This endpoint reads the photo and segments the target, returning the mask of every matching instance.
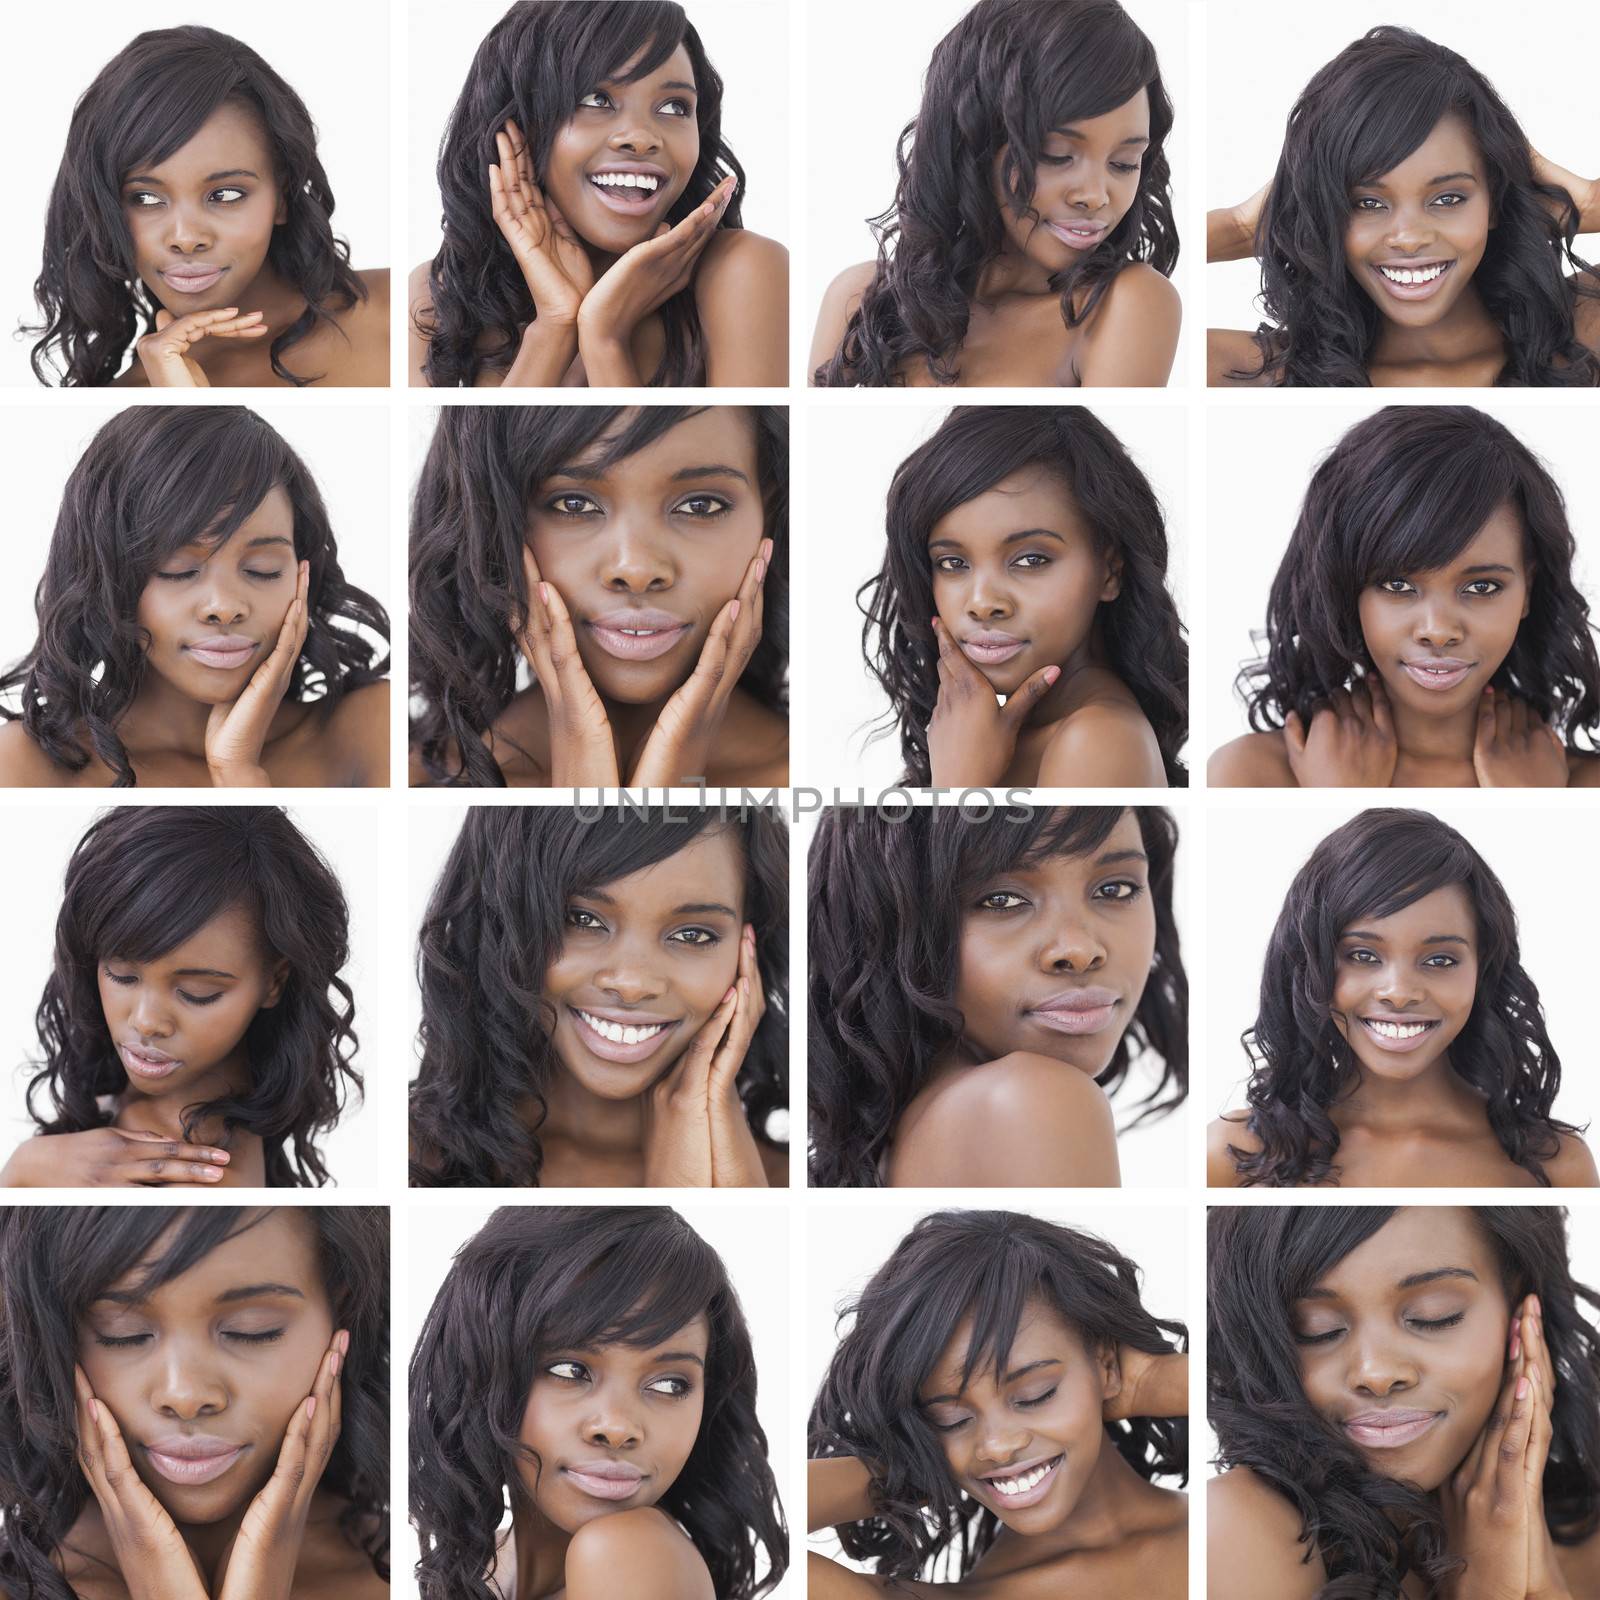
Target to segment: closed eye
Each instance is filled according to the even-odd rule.
[[[177,992],[180,998],[189,1003],[198,1006],[205,1006],[213,1004],[222,998],[221,991],[207,996],[199,996],[190,994],[180,988]]]
[[[1055,1396],[1058,1388],[1053,1387],[1044,1393],[1034,1397],[1023,1399],[1019,1398],[1015,1403],[1019,1408],[1031,1408],[1042,1406]]]

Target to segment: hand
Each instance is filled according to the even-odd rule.
[[[131,1600],[205,1600],[208,1593],[189,1546],[165,1509],[138,1476],[111,1410],[95,1396],[83,1367],[74,1364],[74,1381],[80,1466],[100,1506],[120,1572]]]
[[[725,1036],[712,1061],[708,1098],[711,1122],[712,1180],[715,1187],[768,1187],[768,1181],[758,1146],[737,1087],[737,1078],[748,1048],[768,1008],[756,953],[754,925],[746,924],[740,944],[738,990],[732,1017]]]
[[[1125,1344],[1118,1346],[1118,1359],[1121,1381],[1119,1392],[1103,1402],[1103,1417],[1109,1422],[1138,1417],[1175,1417],[1188,1415],[1188,1357],[1180,1351],[1154,1355]]]
[[[207,337],[255,339],[269,332],[259,311],[240,315],[236,307],[189,313],[177,318],[164,308],[156,312],[156,330],[137,341],[136,349],[150,387],[210,387],[209,381],[200,367],[187,352]]]
[[[584,298],[577,317],[580,351],[585,352],[585,369],[592,367],[587,352],[627,346],[635,328],[649,314],[688,285],[699,256],[715,232],[733,194],[737,179],[729,174],[706,200],[673,227],[663,221],[653,237],[629,249],[613,263]]]
[[[1490,686],[1480,700],[1473,759],[1479,787],[1567,787],[1569,779],[1567,756],[1559,736],[1522,700],[1504,691],[1498,693]]]
[[[290,682],[308,631],[309,562],[299,563],[295,595],[283,619],[275,645],[269,657],[256,668],[237,700],[212,706],[205,733],[205,755],[214,786],[269,786],[271,781],[261,763],[262,750],[274,718]]]
[[[349,1347],[349,1332],[336,1332],[322,1360],[310,1396],[297,1406],[290,1420],[272,1477],[251,1503],[232,1542],[224,1550],[212,1583],[220,1600],[290,1600],[293,1578],[311,1502],[340,1434],[342,1385],[339,1374]]]
[[[1542,1333],[1542,1307],[1537,1295],[1530,1294],[1520,1303],[1512,1320],[1509,1337],[1509,1363],[1514,1367],[1521,1359],[1536,1374],[1542,1405],[1535,1414],[1535,1445],[1541,1452],[1541,1458],[1548,1453],[1551,1431],[1551,1410],[1557,1390],[1556,1372]],[[1527,1600],[1571,1600],[1553,1544],[1543,1506],[1541,1468],[1537,1497],[1530,1507],[1528,1559],[1529,1569]],[[1537,1435],[1542,1430],[1542,1444]]]
[[[547,200],[535,182],[527,142],[516,123],[509,120],[495,136],[499,162],[489,166],[491,209],[496,223],[512,251],[534,303],[537,323],[575,328],[580,306],[594,284],[593,269],[584,245],[552,200]]]
[[[931,622],[938,651],[939,695],[927,729],[932,785],[943,787],[990,787],[1000,783],[1014,751],[1016,738],[1026,716],[1060,675],[1060,666],[1050,665],[1032,674],[1001,706],[992,685],[961,651],[937,616]]]
[[[1245,201],[1233,208],[1235,219],[1241,238],[1245,243],[1247,252],[1253,252],[1254,243],[1264,209],[1271,190],[1271,179]]]
[[[569,613],[555,586],[542,581],[531,549],[524,545],[522,560],[529,610],[516,629],[517,644],[537,680],[547,708],[550,750],[550,786],[617,788],[620,782],[615,740],[604,705],[582,663]]]
[[[1570,194],[1577,209],[1577,233],[1600,232],[1600,179],[1586,180],[1552,162],[1530,146],[1529,153],[1535,181],[1544,185],[1563,188]],[[1547,203],[1547,207],[1558,219],[1564,208],[1557,203]]]
[[[1349,690],[1339,689],[1313,714],[1309,733],[1296,712],[1290,712],[1285,722],[1285,735],[1291,771],[1300,787],[1387,787],[1392,785],[1398,754],[1390,704],[1380,678],[1375,673],[1356,682]]]
[[[163,1184],[213,1184],[220,1181],[231,1155],[223,1150],[173,1140],[156,1133],[108,1127],[70,1134],[36,1136],[20,1145],[0,1173],[0,1187],[91,1187]]]
[[[639,755],[629,786],[667,786],[707,774],[732,692],[760,641],[763,621],[764,580],[773,548],[772,539],[763,539],[746,569],[736,597],[723,606],[715,618],[693,673],[665,704]]]

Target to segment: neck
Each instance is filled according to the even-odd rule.
[[[526,1512],[514,1512],[512,1534],[516,1555],[516,1591],[511,1600],[537,1600],[565,1587],[565,1553],[572,1537],[530,1507]]]
[[[224,1553],[238,1532],[250,1503],[246,1502],[235,1512],[215,1523],[197,1524],[179,1524],[179,1530],[192,1553],[201,1573],[208,1576],[215,1573]]]
[[[1401,756],[1416,761],[1470,766],[1473,762],[1479,706],[1474,702],[1457,711],[1442,715],[1421,713],[1405,705],[1396,694],[1390,695],[1397,747]]]
[[[274,336],[288,327],[305,311],[307,303],[304,296],[287,283],[268,260],[235,301],[240,314],[250,311],[261,311]]]
[[[1009,294],[1042,295],[1051,292],[1051,275],[1047,270],[1013,247],[1008,241],[1000,254],[985,264],[980,272],[974,298],[980,302],[997,300]]]
[[[671,695],[646,703],[624,703],[602,696],[616,745],[620,781],[626,784],[642,750],[669,699]]]
[[[186,695],[158,673],[146,666],[132,704],[117,724],[117,734],[132,755],[160,752],[173,752],[205,760],[205,737],[212,706]]]
[[[554,1139],[579,1147],[592,1157],[625,1157],[643,1152],[644,1136],[642,1095],[616,1101],[598,1095],[584,1087],[573,1073],[563,1067],[555,1073],[545,1095],[547,1115],[539,1130],[542,1140]]]
[[[149,1093],[126,1090],[118,1097],[115,1124],[183,1139],[182,1114],[187,1108],[213,1100],[243,1095],[251,1079],[243,1041],[222,1061],[179,1089]],[[194,1142],[214,1144],[221,1143],[222,1126],[219,1118],[209,1118],[194,1129]]]
[[[1371,360],[1371,365],[1448,365],[1488,355],[1503,348],[1503,334],[1484,306],[1474,283],[1469,283],[1445,316],[1436,323],[1419,328],[1402,325],[1385,316]]]
[[[1099,623],[1097,619],[1089,633],[1061,664],[1061,674],[1028,713],[1022,725],[1029,728],[1044,726],[1060,720],[1078,708],[1086,686],[1084,675],[1087,669],[1104,667],[1104,655]]]
[[[1343,1126],[1358,1122],[1371,1131],[1398,1134],[1409,1133],[1458,1108],[1473,1093],[1452,1070],[1446,1050],[1416,1077],[1399,1080],[1378,1077],[1358,1065],[1356,1085],[1331,1108],[1335,1121]]]

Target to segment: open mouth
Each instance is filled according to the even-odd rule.
[[[660,172],[610,168],[586,175],[588,183],[607,207],[624,215],[641,216],[652,210],[666,187],[665,175]]]
[[[1045,226],[1056,238],[1073,248],[1081,250],[1092,249],[1102,241],[1110,230],[1110,224],[1105,222],[1081,222],[1061,223],[1047,220]]]
[[[1464,682],[1478,663],[1454,658],[1436,658],[1432,659],[1402,660],[1401,665],[1412,681],[1422,688],[1437,692],[1452,689]]]
[[[990,1476],[983,1480],[1005,1509],[1020,1509],[1036,1503],[1045,1496],[1064,1457],[1060,1454],[1012,1476]]]
[[[159,1052],[146,1051],[139,1047],[118,1044],[119,1056],[127,1070],[136,1077],[145,1080],[154,1080],[166,1077],[182,1065],[182,1061]]]
[[[1359,1020],[1373,1041],[1387,1051],[1403,1053],[1419,1046],[1441,1023],[1439,1019],[1427,1020],[1399,1020],[1363,1016]]]
[[[1455,265],[1454,261],[1435,261],[1402,266],[1397,264],[1375,265],[1373,269],[1378,279],[1393,297],[1405,300],[1421,300],[1429,297],[1437,291]]]
[[[590,1050],[604,1059],[616,1062],[631,1063],[646,1059],[657,1049],[664,1036],[675,1028],[676,1023],[671,1021],[651,1021],[625,1024],[569,1005],[579,1035]]]

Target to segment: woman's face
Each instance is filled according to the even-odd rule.
[[[1451,715],[1476,706],[1515,642],[1516,634],[1531,605],[1531,580],[1520,517],[1505,503],[1491,514],[1474,537],[1448,565],[1428,571],[1386,575],[1366,587],[1359,596],[1358,612],[1367,652],[1395,703],[1418,715]]]
[[[677,1060],[712,1014],[735,979],[744,918],[745,864],[737,833],[728,827],[707,831],[661,862],[568,898],[564,944],[544,976],[544,998],[554,1010],[553,1046],[563,1063],[585,1089],[606,1099],[625,1099],[641,1094]]]
[[[1490,1414],[1503,1381],[1511,1311],[1490,1244],[1466,1208],[1402,1208],[1379,1231],[1336,1264],[1291,1310],[1305,1395],[1315,1410],[1362,1452],[1373,1471],[1430,1490],[1438,1488],[1465,1458]]]
[[[267,138],[256,113],[243,105],[225,104],[212,114],[190,140],[162,163],[140,165],[123,180],[122,197],[136,269],[153,298],[174,316],[237,305],[265,263],[276,225],[286,221],[286,206],[280,195]]]
[[[138,1272],[130,1271],[90,1307],[78,1330],[77,1356],[99,1401],[109,1407],[124,1438],[135,1472],[179,1524],[212,1524],[241,1509],[272,1475],[288,1422],[309,1394],[335,1328],[310,1227],[292,1208],[273,1209],[142,1300],[134,1298]]]
[[[1103,843],[1086,856],[1050,856],[1038,864],[1005,872],[979,885],[968,898],[960,932],[959,969],[954,1000],[965,1018],[964,1040],[987,1060],[1023,1050],[1050,1057],[1094,1076],[1105,1069],[1136,1011],[1154,960],[1157,917],[1148,884],[1149,864],[1136,814],[1126,809]]]
[[[1065,663],[1088,642],[1099,605],[1115,600],[1121,589],[1121,561],[1114,553],[1098,551],[1096,538],[1068,489],[1055,474],[1037,465],[1015,473],[941,517],[929,532],[927,547],[935,609],[952,638],[999,694],[1010,694],[1042,667]]]
[[[296,592],[297,572],[292,505],[285,489],[275,486],[222,546],[198,543],[183,547],[160,562],[143,587],[135,617],[148,636],[146,658],[150,666],[181,693],[206,705],[235,701],[276,645],[278,634]]]
[[[134,1094],[163,1097],[184,1092],[234,1055],[259,1010],[277,1005],[288,975],[288,963],[265,953],[256,920],[240,906],[216,915],[191,936],[152,961],[139,963],[108,953],[97,965],[98,988],[106,1026],[127,1076],[127,1088]]]
[[[1115,229],[1137,199],[1143,161],[1150,141],[1149,91],[1142,89],[1122,105],[1109,112],[1050,131],[1036,160],[1037,185],[1027,208],[1020,212],[1005,189],[1004,172],[1010,146],[1002,146],[992,168],[992,186],[1010,247],[1053,275],[1067,271],[1096,247]]]
[[[1451,884],[1432,891],[1385,918],[1365,916],[1339,936],[1333,996],[1333,1019],[1366,1074],[1392,1081],[1413,1080],[1442,1059],[1469,1019],[1477,993],[1478,935],[1473,903],[1464,885]]]
[[[1077,1506],[1098,1460],[1104,1439],[1104,1403],[1121,1389],[1111,1353],[1087,1350],[1080,1336],[1043,1299],[1027,1301],[1002,1374],[991,1367],[975,1372],[963,1387],[962,1371],[972,1332],[973,1316],[962,1319],[918,1393],[920,1409],[938,1432],[953,1481],[1019,1535],[1036,1535],[1057,1529]]]
[[[609,434],[535,487],[528,511],[527,538],[543,579],[555,587],[571,614],[582,664],[604,698],[641,705],[665,698],[690,677],[718,612],[736,593],[766,531],[753,417],[742,408],[712,407],[679,423],[650,444],[602,470],[592,464],[603,455]]]
[[[1483,258],[1494,221],[1483,160],[1466,122],[1453,112],[1441,118],[1425,141],[1394,169],[1351,188],[1344,239],[1348,270],[1388,320],[1410,328],[1424,328],[1440,323],[1457,304]]]
[[[545,192],[584,241],[608,254],[617,255],[653,236],[687,186],[700,158],[700,132],[696,113],[698,96],[687,48],[680,45],[659,68],[634,82],[604,80],[582,96],[571,117],[554,137],[543,178]]]
[[[522,1485],[543,1517],[567,1534],[608,1513],[656,1504],[678,1479],[694,1447],[703,1414],[709,1319],[702,1313],[654,1347],[638,1348],[616,1343],[557,1352],[541,1362],[527,1399],[519,1438],[538,1460],[519,1465]]]

